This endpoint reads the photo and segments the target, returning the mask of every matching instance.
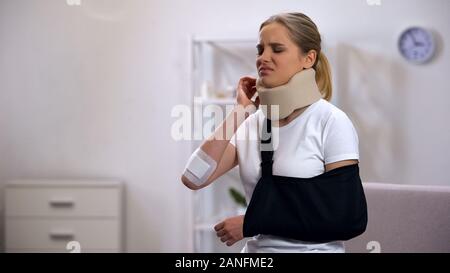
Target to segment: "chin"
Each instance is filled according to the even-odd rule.
[[[268,88],[272,88],[276,86],[275,85],[274,86],[273,81],[271,81],[265,77],[262,77],[262,82],[264,86]]]

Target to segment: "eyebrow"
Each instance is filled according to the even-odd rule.
[[[278,43],[269,43],[270,46],[284,46],[284,44]],[[259,43],[255,46],[258,47],[263,46],[261,45],[263,44]]]

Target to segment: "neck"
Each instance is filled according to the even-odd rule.
[[[287,124],[304,111],[306,107],[317,101],[322,97],[317,85],[315,78],[315,70],[311,68],[295,73],[286,84],[270,88],[265,87],[261,78],[257,80],[256,87],[261,105],[268,106],[263,109],[264,115],[272,120],[279,120],[280,124]],[[271,112],[272,106],[278,106],[278,111],[273,116]]]
[[[306,110],[308,106],[300,108],[299,108],[295,110],[290,115],[285,118],[273,122],[273,126],[280,127],[282,127],[288,124],[297,117],[301,114]]]

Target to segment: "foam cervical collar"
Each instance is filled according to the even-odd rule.
[[[318,88],[315,78],[315,71],[312,67],[308,69],[305,69],[295,74],[291,78],[286,84],[272,88],[268,88],[263,85],[261,78],[257,78],[256,87],[264,115],[271,120],[275,120],[283,119],[289,116],[294,110],[308,106],[322,98],[322,96]],[[277,115],[275,111],[271,113],[272,106],[279,107],[279,114]]]

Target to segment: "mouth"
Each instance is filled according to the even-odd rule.
[[[260,76],[266,76],[270,74],[272,71],[273,73],[273,69],[266,68],[263,68],[259,69],[259,72]]]

